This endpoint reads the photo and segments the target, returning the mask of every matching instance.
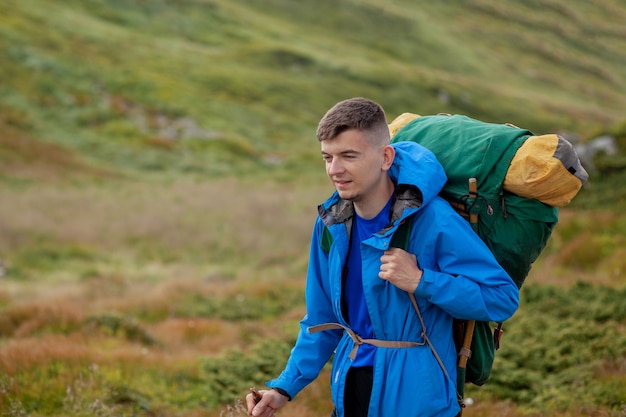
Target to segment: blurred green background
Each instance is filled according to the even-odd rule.
[[[241,415],[241,399],[250,385],[261,385],[282,368],[304,309],[303,292],[310,233],[318,203],[333,190],[326,180],[314,131],[320,118],[338,100],[363,95],[384,105],[389,121],[405,111],[421,114],[459,113],[493,123],[511,123],[539,133],[561,133],[584,150],[591,179],[569,206],[561,211],[561,221],[523,288],[521,309],[509,323],[490,383],[466,390],[475,400],[465,415],[626,416],[626,239],[626,41],[626,5],[617,0],[470,1],[341,0],[3,0],[0,9],[0,416],[94,415],[207,416]],[[330,415],[326,371],[286,412],[305,417]],[[600,136],[609,137],[613,146],[593,148]]]

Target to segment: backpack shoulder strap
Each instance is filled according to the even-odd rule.
[[[412,224],[413,216],[409,216],[402,221],[398,227],[391,240],[390,246],[402,249],[408,251],[412,228]],[[451,381],[456,384],[449,373],[431,341],[428,336],[426,327],[415,297],[413,293],[407,292],[408,295],[419,319],[422,329],[422,338],[428,345],[446,377]],[[459,391],[457,385],[457,398],[461,406],[464,407],[463,396]]]

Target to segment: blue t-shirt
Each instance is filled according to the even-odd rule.
[[[348,319],[351,329],[363,338],[374,338],[371,321],[364,297],[360,243],[389,224],[392,199],[391,198],[385,206],[373,219],[363,219],[355,213],[353,221],[350,252],[347,264],[347,272],[343,295],[347,308]],[[363,344],[359,348],[352,366],[373,366],[376,347],[368,344]],[[373,277],[366,277],[366,279],[379,279],[377,275]]]

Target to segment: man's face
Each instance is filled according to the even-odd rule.
[[[368,141],[364,134],[356,129],[350,129],[342,133],[333,139],[321,141],[321,152],[325,161],[326,171],[329,178],[342,198],[352,201],[356,204],[367,202],[384,184],[387,179],[387,171],[391,163],[385,155],[385,146],[377,146]]]

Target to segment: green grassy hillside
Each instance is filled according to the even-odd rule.
[[[515,123],[539,133],[566,130],[588,137],[623,120],[626,97],[626,10],[618,1],[584,2],[558,1],[494,3],[486,0],[465,2],[353,1],[269,1],[181,0],[177,1],[41,0],[7,0],[0,5],[0,102],[3,109],[17,114],[21,125],[34,139],[57,143],[95,164],[127,170],[220,174],[237,170],[258,172],[260,167],[290,167],[310,161],[314,128],[322,113],[336,101],[353,95],[368,96],[384,104],[391,119],[405,110],[420,113],[462,113],[489,121]]]
[[[492,122],[509,122],[540,133],[569,132],[585,141],[603,133],[615,135],[620,153],[598,156],[591,182],[560,215],[560,222],[522,289],[522,306],[509,323],[490,383],[466,389],[475,402],[463,416],[568,417],[583,415],[624,417],[626,399],[626,314],[623,303],[626,281],[626,186],[626,6],[619,0],[469,1],[345,0],[2,0],[0,12],[0,416],[175,416],[208,417],[244,415],[240,400],[251,385],[260,385],[282,368],[302,314],[309,239],[317,204],[330,193],[314,133],[318,120],[333,103],[351,96],[368,96],[384,105],[390,120],[401,113],[461,113]],[[284,414],[313,417],[330,415],[328,369],[292,403]]]

